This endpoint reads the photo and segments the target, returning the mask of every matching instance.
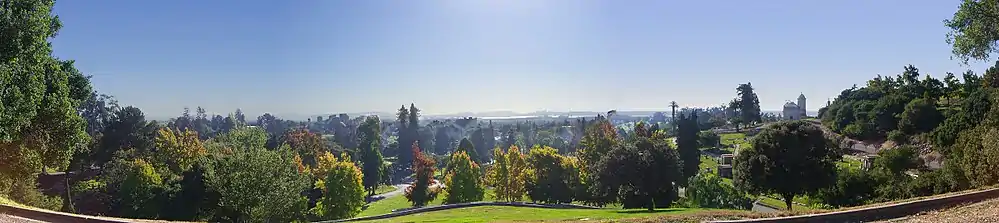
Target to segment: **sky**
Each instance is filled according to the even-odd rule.
[[[823,1],[776,0],[768,1],[657,1],[525,0],[485,1],[435,0],[417,1],[379,0],[352,1],[316,0],[283,1],[231,0],[201,1],[132,1],[126,0],[82,1],[57,1],[55,11],[64,25],[52,43],[57,57],[76,60],[77,69],[91,76],[96,91],[115,96],[122,105],[137,106],[151,117],[174,117],[186,107],[203,107],[210,113],[227,114],[239,107],[252,118],[263,113],[304,115],[365,112],[390,112],[414,102],[426,115],[494,111],[534,112],[539,111],[667,110],[670,100],[682,106],[703,107],[723,104],[735,97],[738,84],[752,82],[764,110],[776,110],[802,93],[809,99],[808,110],[815,110],[845,89],[879,75],[898,75],[908,63],[935,77],[971,70],[981,73],[990,63],[974,62],[967,66],[952,58],[943,20],[951,17],[961,1],[861,0]]]

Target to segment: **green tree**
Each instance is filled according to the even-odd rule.
[[[761,111],[759,105],[759,100],[750,82],[745,84],[741,84],[736,88],[738,95],[738,109],[740,116],[740,120],[743,124],[750,125],[754,123],[762,122]]]
[[[232,154],[212,156],[206,163],[205,174],[205,183],[211,196],[212,206],[206,208],[209,221],[218,222],[289,222],[297,220],[304,220],[309,200],[300,193],[310,187],[308,176],[300,173],[294,160],[294,155],[288,147],[275,150],[268,150],[262,147],[236,149]]]
[[[411,149],[414,158],[413,165],[413,169],[415,173],[415,181],[411,186],[406,188],[405,193],[405,197],[416,207],[420,207],[424,206],[436,198],[439,193],[439,187],[432,187],[431,183],[434,182],[435,162],[432,158],[422,153],[417,143],[413,143]]]
[[[869,174],[863,170],[847,167],[839,167],[836,171],[836,183],[828,187],[820,189],[810,197],[818,198],[825,204],[835,207],[848,207],[861,205],[873,199],[875,195],[874,191],[877,181]]]
[[[996,28],[995,24],[999,24],[999,1],[993,0],[964,0],[955,13],[952,18],[944,21],[945,25],[951,30],[947,35],[947,43],[951,45],[954,56],[966,63],[971,59],[980,60],[984,61],[989,59],[990,54],[997,51],[996,41],[999,40],[999,29]]]
[[[553,203],[569,203],[574,200],[573,187],[578,179],[578,173],[574,173],[573,164],[567,157],[559,155],[557,150],[553,148],[545,146],[535,146],[529,152],[526,159],[528,168],[525,187],[528,195],[531,200],[536,202]]]
[[[422,143],[421,136],[420,132],[421,128],[419,121],[420,111],[415,105],[411,103],[408,114],[407,133],[406,133],[408,138],[404,145],[411,145],[414,143]],[[413,157],[408,157],[408,155],[413,155],[402,150],[400,150],[401,157],[400,161],[402,165],[409,165],[412,163]],[[420,144],[421,146],[424,144]]]
[[[117,216],[133,218],[157,218],[161,209],[160,204],[163,202],[157,199],[163,192],[163,180],[151,164],[141,159],[135,159],[129,160],[123,157],[121,157],[108,165],[108,172],[103,179],[106,185],[114,185],[114,189],[110,193],[115,197],[110,208],[112,215]]]
[[[697,125],[697,120],[696,113],[693,113],[689,116],[682,115],[680,117],[676,140],[677,151],[682,162],[682,177],[678,182],[680,186],[686,186],[687,184],[686,179],[698,174],[701,154],[698,143],[698,135],[699,129]]]
[[[905,110],[900,114],[899,118],[898,129],[908,134],[912,134],[928,132],[936,128],[938,124],[942,122],[944,117],[938,110],[933,100],[920,98],[911,101],[905,106]]]
[[[720,135],[717,134],[712,131],[702,131],[698,133],[698,144],[702,146],[718,147],[716,146],[720,144],[721,140]]]
[[[377,116],[370,116],[358,127],[360,158],[362,165],[362,170],[364,174],[363,181],[365,188],[369,191],[368,195],[372,196],[377,188],[380,181],[383,163],[383,158],[381,154],[381,122]]]
[[[903,188],[899,188],[900,185],[904,186],[911,182],[911,177],[904,172],[922,167],[922,160],[919,156],[917,148],[910,146],[901,146],[893,148],[879,151],[878,156],[873,163],[871,172],[877,182],[876,183],[875,193],[880,200],[887,201],[907,198],[912,196],[911,192]]]
[[[617,130],[606,120],[598,120],[593,126],[586,128],[580,143],[579,157],[583,165],[583,169],[589,171],[592,169],[588,167],[597,164],[601,159],[603,157],[619,144]]]
[[[465,139],[462,139],[457,148],[453,153],[464,152],[475,162],[479,162],[483,160],[478,154],[477,150],[473,144],[468,138],[463,138]]]
[[[689,202],[696,207],[707,208],[732,209],[751,209],[753,200],[743,192],[739,191],[730,184],[723,182],[721,178],[714,174],[704,173],[700,173],[689,179],[689,185],[684,192]]]
[[[485,190],[481,181],[481,168],[463,151],[458,151],[451,154],[448,164],[450,167],[445,174],[445,187],[444,191],[445,195],[444,204],[466,203],[467,202],[480,201],[484,198]]]
[[[797,195],[806,194],[831,185],[834,181],[836,162],[841,159],[841,152],[834,142],[825,137],[821,129],[804,121],[791,121],[778,123],[767,127],[755,136],[752,140],[752,147],[742,149],[734,160],[734,179],[736,185],[752,193],[770,193],[779,195],[783,198],[790,211],[793,198]]]
[[[340,219],[344,219],[353,217],[360,213],[365,203],[365,191],[362,181],[362,171],[344,155],[339,159],[335,158],[328,151],[319,157],[318,164],[323,173],[321,180],[316,181],[315,187],[322,190],[323,194],[322,199],[318,201],[312,212],[323,220]]]
[[[494,188],[496,199],[503,201],[512,202],[521,200],[526,192],[525,183],[527,175],[527,165],[525,156],[520,152],[519,148],[515,146],[511,146],[506,152],[499,148],[493,149],[493,154],[495,162],[491,167],[487,174],[487,183]]]
[[[52,12],[53,0],[7,0],[0,4],[0,36],[0,90],[0,128],[0,194],[10,194],[15,189],[14,200],[27,201],[18,194],[35,194],[35,180],[44,168],[65,169],[76,149],[89,141],[85,131],[86,123],[77,111],[83,95],[88,93],[89,81],[81,80],[72,67],[72,62],[59,61],[52,54],[50,39],[55,37],[62,24]]]
[[[396,153],[399,159],[400,165],[408,165],[411,161],[412,157],[410,152],[412,143],[412,139],[417,136],[413,136],[410,132],[409,126],[410,126],[409,118],[410,112],[403,104],[396,114],[397,122],[396,130],[398,135]]]
[[[995,167],[999,165],[999,134],[999,130],[991,126],[979,126],[979,127],[968,131],[962,132],[954,146],[954,150],[952,156],[959,163],[972,186],[980,187],[999,183],[999,173],[995,172]]]
[[[191,130],[180,131],[167,128],[161,128],[156,136],[155,141],[157,151],[154,155],[156,161],[161,164],[165,165],[174,173],[181,173],[190,169],[196,161],[207,154],[207,150],[198,137],[198,133]]]
[[[594,191],[598,193],[600,197],[613,197],[622,202],[624,208],[636,208],[643,207],[651,210],[657,207],[669,207],[677,197],[676,185],[680,182],[682,176],[680,162],[676,150],[670,148],[664,135],[660,133],[656,133],[650,136],[641,135],[629,143],[611,150],[596,166],[596,172],[594,178]]]

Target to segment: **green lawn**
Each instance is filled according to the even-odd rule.
[[[850,156],[844,156],[842,160],[837,163],[838,168],[839,167],[847,167],[853,169],[861,169],[862,167],[862,163],[860,159],[856,157]]]
[[[751,145],[749,141],[744,133],[729,133],[725,134],[720,134],[721,142],[723,146],[722,149],[730,152],[734,152],[733,148],[728,148],[736,145],[740,145],[740,148],[747,148]]]
[[[689,213],[695,213],[705,209],[687,209],[683,208],[661,209],[651,212],[645,210],[631,209],[627,210],[619,209],[555,209],[501,206],[481,206],[446,210],[403,216],[387,219],[368,221],[362,222],[470,222],[519,221],[544,221],[591,220],[598,220],[651,217],[661,215],[669,215]]]
[[[781,210],[786,210],[786,205],[783,200],[779,200],[768,197],[762,196],[760,196],[760,202],[768,205],[771,206],[779,208]],[[801,210],[813,210],[814,208],[808,206],[804,206],[797,204],[792,204],[792,209],[796,211]],[[796,197],[795,201],[801,202]]]
[[[396,190],[397,188],[393,186],[389,185],[381,185],[375,190],[375,194],[381,194],[391,192]]]
[[[707,168],[711,168],[711,172],[713,173],[717,173],[718,165],[718,163],[716,159],[706,155],[702,155],[700,159],[700,162],[699,167],[700,171],[707,171]]]
[[[357,217],[372,216],[391,213],[394,210],[412,207],[412,204],[406,199],[404,195],[399,195],[391,197],[385,199],[370,203],[367,209],[363,210]],[[495,201],[495,196],[493,190],[487,189],[484,197],[484,201]],[[442,204],[444,200],[443,194],[441,194],[433,201],[426,206],[437,206]]]

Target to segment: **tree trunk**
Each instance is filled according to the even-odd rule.
[[[793,200],[794,195],[783,195],[784,200],[786,205],[787,210],[790,211],[792,210],[792,206]]]
[[[655,208],[655,196],[651,196],[651,194],[647,195],[649,198],[648,204],[648,208],[647,208],[649,212],[653,212]]]

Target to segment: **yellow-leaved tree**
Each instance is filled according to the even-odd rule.
[[[495,162],[490,169],[487,175],[487,181],[490,186],[494,187],[496,199],[509,202],[521,201],[525,193],[525,182],[527,174],[527,164],[524,156],[520,151],[518,147],[514,145],[509,148],[506,152],[499,148],[494,148],[493,155]]]
[[[328,152],[324,152],[316,158],[317,166],[314,173],[322,179],[315,182],[315,187],[323,191],[323,196],[312,210],[314,214],[323,220],[344,219],[353,217],[360,213],[362,207],[365,203],[365,192],[362,180],[362,172],[350,159],[346,154],[341,155],[342,159],[338,159]]]
[[[174,173],[181,173],[190,169],[197,159],[207,154],[206,148],[200,140],[197,132],[190,130],[181,131],[168,128],[162,128],[158,130],[155,140],[155,144],[158,151],[153,155],[159,163],[166,164],[170,171]]]

